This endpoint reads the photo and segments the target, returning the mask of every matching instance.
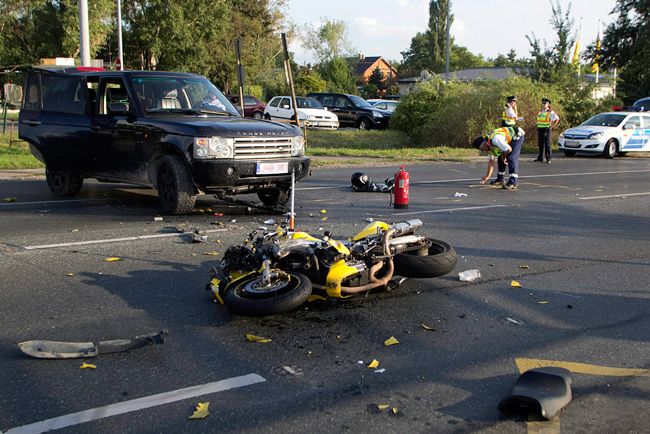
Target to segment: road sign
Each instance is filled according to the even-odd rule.
[[[120,57],[116,57],[115,60],[114,65],[116,70],[121,70],[121,62]]]

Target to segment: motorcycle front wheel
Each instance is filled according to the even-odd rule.
[[[227,287],[223,296],[223,301],[227,308],[235,314],[251,316],[260,316],[284,313],[294,310],[304,303],[311,293],[312,288],[311,281],[305,276],[299,273],[291,272],[279,272],[277,276],[272,279],[268,285],[264,284],[262,274],[256,274],[237,280]]]
[[[394,274],[397,275],[410,278],[429,278],[438,277],[447,274],[453,270],[457,261],[457,256],[455,251],[451,245],[443,241],[432,239],[426,239],[431,244],[428,248],[396,254],[393,259],[395,270]]]

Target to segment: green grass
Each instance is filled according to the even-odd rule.
[[[0,133],[0,169],[18,169],[37,168],[44,167],[42,163],[32,156],[28,146],[25,142],[17,141],[16,135],[15,131],[10,144],[10,138],[8,133],[4,134]]]

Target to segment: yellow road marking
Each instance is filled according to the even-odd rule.
[[[620,368],[581,363],[549,360],[521,358],[515,358],[515,362],[518,368],[521,373],[531,369],[543,367],[558,367],[567,369],[574,373],[582,374],[603,376],[626,377],[631,376],[650,377],[650,369],[626,368]]]

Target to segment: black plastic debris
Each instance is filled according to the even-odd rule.
[[[498,405],[499,410],[505,413],[534,413],[544,419],[550,419],[572,400],[571,386],[572,380],[571,373],[567,369],[554,367],[543,367],[529,370],[520,375],[515,383],[509,396],[505,397]]]

